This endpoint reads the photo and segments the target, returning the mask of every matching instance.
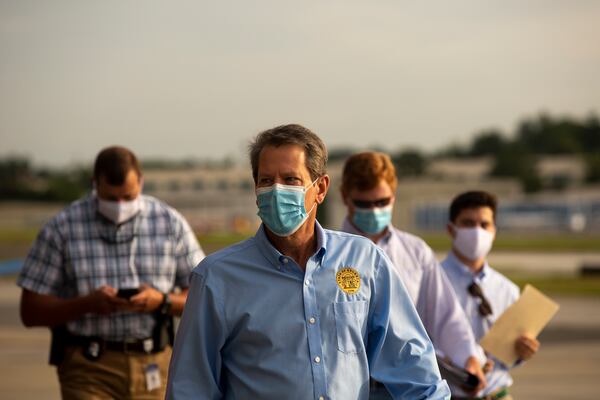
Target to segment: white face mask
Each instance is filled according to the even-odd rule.
[[[140,195],[133,200],[121,202],[105,200],[97,197],[98,203],[98,211],[104,216],[113,222],[118,225],[129,220],[139,213],[141,208]]]
[[[466,259],[473,261],[478,260],[485,257],[489,252],[491,250],[495,234],[480,227],[466,228],[460,228],[453,225],[455,236],[453,241],[453,245]]]

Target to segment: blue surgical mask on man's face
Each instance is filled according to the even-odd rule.
[[[374,235],[381,232],[391,223],[393,206],[391,204],[385,207],[364,209],[355,207],[352,219],[353,224],[361,231],[370,235]]]
[[[261,187],[256,189],[257,201],[259,210],[258,215],[266,226],[275,234],[282,237],[290,236],[298,230],[308,218],[316,204],[307,212],[305,208],[305,192],[317,181],[315,180],[306,188],[302,186],[275,184],[268,187]]]

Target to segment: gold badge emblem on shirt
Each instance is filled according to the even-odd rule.
[[[336,281],[341,290],[349,294],[353,294],[357,293],[360,287],[360,276],[358,272],[354,269],[350,267],[345,267],[338,271],[336,275]]]

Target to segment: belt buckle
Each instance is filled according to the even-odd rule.
[[[152,338],[148,338],[143,340],[142,344],[144,352],[149,353],[147,354],[151,353],[154,348],[154,342]]]
[[[91,361],[97,361],[102,355],[104,350],[103,341],[99,339],[90,339],[87,343],[83,348],[83,354],[85,358]]]

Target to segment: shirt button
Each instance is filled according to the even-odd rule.
[[[321,359],[319,356],[316,356],[314,359],[315,363],[320,363]]]
[[[283,264],[287,264],[289,260],[287,258],[283,258],[282,261]]]
[[[315,324],[316,320],[314,317],[312,317],[309,319],[309,323],[311,324]]]
[[[324,396],[320,396],[319,399],[320,400],[325,400]]]
[[[305,285],[308,286],[310,285],[310,282],[307,278],[305,281]]]

